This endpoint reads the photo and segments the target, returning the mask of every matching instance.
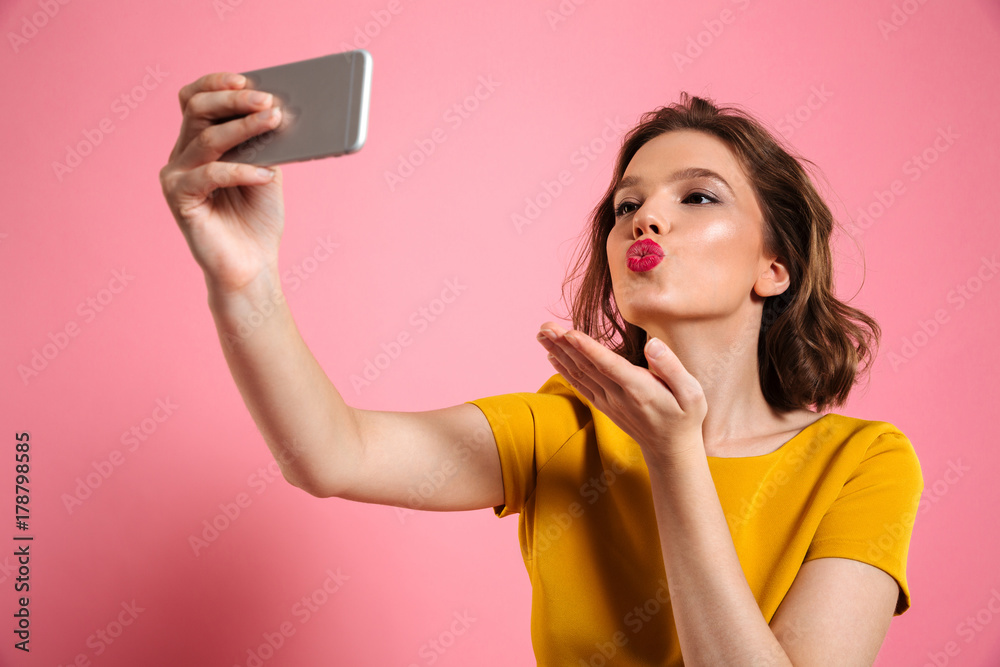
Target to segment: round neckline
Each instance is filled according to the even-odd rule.
[[[706,455],[707,459],[712,460],[731,460],[742,461],[758,459],[757,460],[765,459],[783,452],[791,445],[800,438],[808,431],[828,417],[832,416],[836,413],[826,413],[804,427],[778,448],[770,452],[763,454],[751,456],[746,456],[730,457],[726,456],[722,457]]]

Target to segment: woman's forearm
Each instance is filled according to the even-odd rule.
[[[222,293],[209,285],[208,301],[228,366],[247,407],[286,479],[291,483],[315,495],[328,495],[336,491],[350,473],[357,460],[360,442],[353,413],[320,366],[300,335],[282,291],[278,272],[274,270],[262,273],[257,280],[238,292]]]
[[[691,454],[679,457],[669,466],[649,468],[650,481],[673,615],[685,665],[757,665],[792,666],[790,661],[762,614],[743,572],[702,447],[692,449]]]

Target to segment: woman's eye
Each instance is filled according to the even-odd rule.
[[[683,200],[686,202],[692,198],[700,197],[703,199],[707,200],[707,202],[700,202],[703,203],[716,203],[717,201],[716,199],[710,196],[703,193],[698,192],[694,192],[689,195]]]
[[[699,192],[693,192],[683,199],[682,203],[692,203],[700,205],[718,203],[718,201],[714,196]],[[633,212],[639,207],[637,203],[629,201],[625,201],[618,205],[614,212],[616,218],[621,217]],[[702,201],[697,201],[699,197]]]
[[[686,203],[694,199],[700,198],[704,201],[696,201],[690,202],[700,205],[718,203],[719,200],[710,195],[699,192],[693,192],[686,197],[681,203]],[[638,207],[637,203],[629,201],[625,201],[618,205],[614,212],[617,219],[635,211]]]
[[[627,214],[632,211],[626,209],[626,207],[635,206],[637,205],[633,202],[627,201],[621,203],[615,210],[615,216],[620,217]]]

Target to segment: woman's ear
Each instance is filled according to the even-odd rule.
[[[763,297],[773,296],[781,294],[789,288],[790,284],[790,274],[782,257],[772,257],[769,263],[760,275],[754,285],[754,291],[758,296]]]

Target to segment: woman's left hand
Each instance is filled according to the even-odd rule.
[[[707,403],[701,384],[684,367],[676,355],[661,341],[651,339],[644,349],[650,369],[636,366],[580,331],[574,330],[566,331],[553,322],[545,322],[537,338],[549,352],[549,360],[560,374],[595,407],[607,416],[640,445],[648,467],[659,465],[670,465],[678,456],[699,449],[704,456],[702,427],[707,411]],[[654,358],[656,342],[662,344],[662,353]],[[552,339],[544,334],[546,329],[553,333]]]

